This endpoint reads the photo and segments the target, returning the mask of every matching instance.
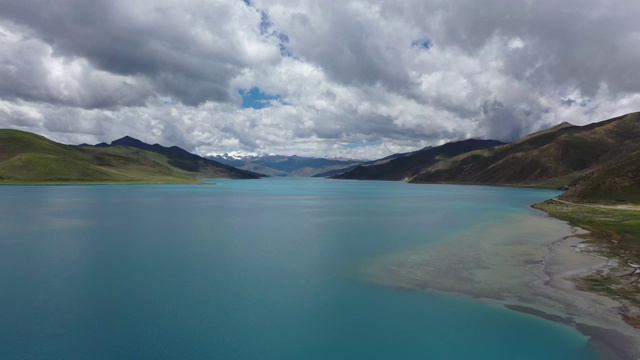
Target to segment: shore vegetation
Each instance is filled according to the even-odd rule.
[[[620,314],[626,322],[635,327],[640,329],[640,206],[628,204],[624,205],[605,205],[572,203],[556,199],[552,199],[533,205],[534,208],[544,211],[552,216],[589,231],[589,233],[582,236],[587,244],[586,251],[598,256],[608,259],[606,265],[587,275],[574,279],[578,289],[597,293],[617,300],[621,303]]]

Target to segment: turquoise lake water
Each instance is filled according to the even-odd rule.
[[[558,192],[507,188],[441,185],[414,185],[396,182],[363,182],[316,179],[267,179],[246,181],[217,181],[216,185],[0,187],[0,359],[547,359],[596,359],[587,347],[587,339],[575,330],[539,318],[448,295],[400,290],[363,281],[353,274],[370,259],[441,241],[471,226],[492,222],[496,224],[511,213],[540,216],[527,205],[555,196]]]

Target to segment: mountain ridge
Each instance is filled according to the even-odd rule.
[[[341,159],[306,157],[297,156],[273,155],[251,156],[241,158],[231,157],[225,157],[219,155],[206,157],[207,158],[242,169],[266,174],[270,176],[287,176],[312,177],[328,171],[338,171],[363,162],[359,160]]]
[[[640,150],[640,113],[636,112],[581,126],[573,125],[567,122],[528,135],[512,143],[490,143],[485,146],[460,146],[480,140],[469,139],[450,143],[428,150],[421,150],[406,154],[396,154],[386,159],[363,164],[331,177],[337,179],[382,180],[403,180],[413,183],[445,183],[536,187],[568,190],[563,197],[577,201],[589,202],[626,201],[640,202]],[[444,150],[449,147],[458,149],[454,152]]]
[[[636,112],[595,123],[582,126],[577,126],[564,123],[525,137],[513,143],[504,145],[481,152],[471,152],[428,167],[408,181],[415,183],[446,183],[527,186],[567,189],[563,197],[579,202],[640,201],[640,170],[637,164],[640,160],[640,113]]]
[[[437,147],[432,147],[424,148],[414,152],[392,155],[379,160],[375,161],[370,165],[362,165],[344,173],[338,174],[330,177],[334,179],[380,180],[402,180],[407,179],[417,174],[424,168],[438,162],[443,159],[459,155],[474,150],[478,150],[496,146],[505,143],[494,140],[468,139],[448,143]]]
[[[57,184],[80,183],[197,183],[199,178],[258,178],[258,175],[239,170],[226,166],[218,166],[214,163],[201,161],[197,155],[180,156],[184,150],[179,148],[165,148],[160,145],[156,148],[166,153],[119,145],[112,146],[68,145],[57,143],[39,135],[23,131],[10,129],[0,129],[0,183]],[[140,147],[156,146],[143,143],[135,139],[125,139]]]
[[[119,139],[112,141],[109,145],[100,147],[113,147],[120,146],[133,148],[158,153],[167,156],[171,165],[182,170],[193,172],[205,172],[217,167],[219,172],[225,173],[232,177],[239,178],[258,178],[265,175],[236,168],[189,152],[177,146],[173,146],[167,147],[156,143],[152,145],[127,135]]]
[[[640,113],[633,113],[604,121],[583,126],[566,125],[558,126],[529,135],[513,143],[494,148],[482,153],[478,152],[466,154],[450,160],[449,162],[430,167],[413,177],[410,181],[416,183],[445,182],[483,184],[543,186],[553,180],[567,186],[572,180],[589,172],[620,156],[622,149],[640,149]]]

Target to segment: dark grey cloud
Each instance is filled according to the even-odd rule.
[[[153,84],[158,93],[174,97],[187,104],[196,105],[208,100],[217,101],[230,101],[229,81],[243,69],[254,65],[255,61],[278,61],[279,51],[266,39],[260,39],[258,26],[261,17],[256,11],[240,2],[218,1],[208,2],[139,1],[81,0],[40,1],[32,0],[20,1],[2,0],[0,4],[2,10],[0,17],[28,29],[32,34],[51,46],[55,55],[67,59],[80,58],[85,59],[97,69],[124,76],[143,77]],[[234,20],[242,22],[241,26],[231,28],[225,25]],[[253,50],[262,46],[266,49]],[[274,47],[269,54],[268,47]]]
[[[313,13],[293,12],[288,20],[288,24],[274,24],[275,28],[281,30],[288,35],[288,45],[294,55],[312,63],[318,64],[332,80],[351,85],[381,85],[399,92],[410,83],[410,76],[405,67],[398,63],[398,55],[413,44],[409,41],[397,42],[393,29],[388,29],[385,22],[376,17],[383,15],[380,8],[372,4],[357,2],[348,2],[338,1],[326,6],[317,7]],[[268,6],[268,1],[262,5]]]
[[[113,75],[107,72],[95,71],[83,58],[58,58],[52,55],[52,47],[40,40],[27,35],[14,33],[16,27],[0,27],[0,45],[3,49],[0,53],[0,97],[6,99],[19,99],[32,102],[41,102],[58,105],[66,105],[87,108],[100,108],[114,106],[127,106],[142,105],[147,97],[152,93],[151,87],[143,79]]]
[[[604,83],[613,92],[640,92],[640,74],[632,70],[640,55],[640,23],[637,19],[640,9],[640,3],[621,0],[599,1],[568,0],[561,3],[549,0],[506,1],[502,0],[458,0],[444,3],[436,1],[430,2],[408,2],[403,9],[394,11],[397,16],[412,16],[416,24],[424,23],[438,46],[459,48],[471,56],[475,55],[496,38],[521,39],[525,45],[523,51],[503,54],[504,70],[516,78],[525,80],[537,86],[574,86],[592,97]],[[414,7],[414,11],[407,11]]]
[[[486,134],[491,134],[491,138],[498,140],[510,142],[518,139],[538,129],[535,128],[537,114],[533,111],[529,111],[506,105],[498,101],[495,101],[491,103],[487,102],[482,105],[482,120],[483,124],[482,128],[486,130]]]

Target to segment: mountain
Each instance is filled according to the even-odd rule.
[[[493,140],[487,140],[470,139],[466,140],[448,143],[437,147],[423,149],[409,153],[393,155],[383,159],[378,160],[370,164],[364,164],[344,173],[332,176],[332,178],[339,179],[382,180],[401,180],[410,178],[420,172],[424,169],[443,160],[475,150],[488,148],[504,144],[504,143]]]
[[[225,164],[193,154],[177,146],[165,147],[158,144],[151,145],[128,136],[122,138],[114,141],[107,147],[114,147],[119,146],[139,149],[156,153],[166,156],[170,165],[189,172],[193,172],[205,174],[209,174],[213,177],[245,179],[264,177],[263,174],[257,173],[236,168],[230,165]]]
[[[362,163],[362,161],[356,160],[303,157],[297,156],[266,155],[260,156],[234,157],[228,156],[218,155],[207,158],[242,169],[262,173],[271,176],[292,176],[309,177],[330,171],[338,171]]]
[[[623,167],[633,165],[627,162],[621,162],[628,156],[640,150],[640,113],[633,113],[605,121],[584,126],[575,126],[564,123],[547,130],[532,134],[516,142],[485,150],[471,152],[432,165],[410,179],[411,182],[422,183],[444,182],[451,183],[519,185],[551,187],[559,188],[568,185],[574,180],[585,176],[594,171],[603,169],[618,163]],[[609,170],[622,172],[621,168]],[[603,176],[611,172],[604,172],[599,176]]]
[[[0,129],[0,183],[173,183],[194,183],[199,178],[211,177],[222,178],[256,178],[256,175],[234,169],[226,166],[222,167],[189,153],[184,154],[182,149],[156,147],[156,151],[127,146],[111,145],[104,147],[63,145],[38,135],[18,130]],[[124,141],[132,141],[129,145],[148,146],[156,146],[133,142],[131,137]]]
[[[398,154],[393,154],[381,159],[359,163],[349,166],[345,168],[340,168],[317,174],[312,177],[332,177],[336,175],[342,174],[353,170],[359,166],[369,166],[382,164],[387,162],[393,159],[405,156],[411,153],[396,153]],[[417,151],[429,150],[433,147],[429,146]]]
[[[640,150],[607,166],[589,173],[575,180],[569,184],[569,189],[560,197],[564,200],[583,202],[627,202],[640,203]]]

